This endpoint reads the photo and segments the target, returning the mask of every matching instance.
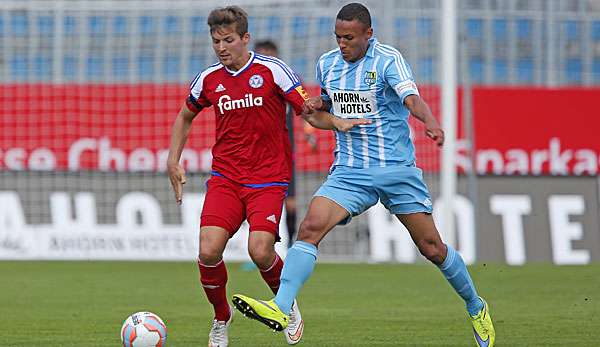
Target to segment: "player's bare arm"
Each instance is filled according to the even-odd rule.
[[[167,169],[170,181],[175,194],[176,203],[181,204],[183,191],[183,184],[186,184],[185,170],[180,166],[179,161],[191,127],[191,123],[197,114],[192,111],[184,104],[181,109],[173,125],[169,153],[167,161]]]
[[[346,132],[358,125],[370,124],[371,120],[365,118],[355,119],[343,119],[335,116],[330,113],[323,110],[324,109],[329,109],[329,105],[320,98],[322,97],[318,96],[316,97],[312,97],[306,100],[303,106],[303,110],[302,117],[313,127],[325,130],[336,130]]]
[[[444,142],[444,132],[439,124],[437,120],[433,115],[428,105],[417,95],[410,95],[405,98],[404,103],[409,110],[411,114],[425,124],[426,130],[426,135],[430,138],[435,141],[438,146],[442,146]]]

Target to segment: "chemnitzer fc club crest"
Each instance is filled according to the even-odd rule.
[[[263,86],[264,81],[261,75],[255,74],[250,77],[248,82],[251,87],[254,88],[259,88]]]
[[[370,86],[376,83],[377,77],[376,71],[367,71],[365,72],[364,81],[365,83]]]

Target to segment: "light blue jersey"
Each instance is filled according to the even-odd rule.
[[[317,78],[320,84],[322,98],[332,104],[330,112],[339,118],[367,118],[373,120],[370,124],[356,126],[347,132],[336,131],[335,159],[327,179],[315,194],[332,200],[349,212],[349,217],[342,224],[349,222],[350,218],[360,214],[380,200],[392,214],[405,214],[421,212],[432,213],[432,207],[430,194],[423,180],[422,171],[415,166],[414,146],[411,140],[408,122],[409,111],[404,105],[404,99],[410,95],[419,95],[410,67],[396,49],[380,43],[374,38],[369,40],[369,46],[365,56],[357,62],[351,63],[344,60],[339,49],[332,50],[322,55],[317,64]]]
[[[380,43],[372,37],[365,57],[356,62],[351,63],[344,60],[339,49],[335,49],[324,54],[319,58],[316,69],[317,79],[320,85],[323,99],[332,101],[330,113],[342,118],[368,118],[372,120],[371,124],[357,126],[347,132],[336,131],[336,144],[334,166],[346,166],[356,168],[383,167],[400,165],[405,166],[415,166],[414,146],[411,141],[408,123],[409,110],[402,104],[407,96],[419,94],[409,66],[397,49]]]

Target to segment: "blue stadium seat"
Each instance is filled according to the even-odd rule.
[[[507,61],[503,59],[496,59],[494,62],[494,82],[497,83],[504,83],[508,81],[508,68]]]
[[[78,67],[77,65],[78,61],[76,57],[67,55],[68,56],[64,56],[63,61],[63,75],[64,79],[69,80],[73,80],[76,78],[77,74]]]
[[[568,83],[573,84],[580,84],[582,81],[582,68],[583,66],[581,58],[571,58],[566,60],[566,78]]]
[[[600,21],[593,21],[591,25],[591,34],[592,40],[596,41],[600,41]]]
[[[404,38],[409,36],[410,34],[410,21],[412,20],[404,17],[396,17],[394,21],[394,25],[395,35],[398,37]]]
[[[28,62],[28,58],[26,54],[16,54],[10,58],[10,67],[11,75],[13,80],[26,80],[28,76],[29,66]]]
[[[5,31],[6,31],[4,27],[4,21],[3,16],[0,16],[0,37],[4,36],[5,35]]]
[[[478,84],[483,82],[483,59],[480,57],[471,57],[469,60],[469,76],[471,80],[472,83],[474,83]]]
[[[305,17],[294,17],[292,20],[292,28],[293,36],[296,37],[306,37],[308,33],[308,19]]]
[[[207,25],[206,22],[207,18],[206,17],[198,16],[193,16],[195,17],[191,17],[191,30],[192,34],[197,35],[205,35],[208,31]]]
[[[592,68],[593,80],[594,84],[600,84],[600,58],[595,58],[592,63]]]
[[[181,70],[180,56],[174,55],[168,55],[164,58],[163,69],[163,74],[167,80],[175,80],[179,78],[179,74]]]
[[[507,21],[506,19],[494,19],[493,22],[493,26],[494,38],[497,40],[505,40],[508,38]]]
[[[281,32],[282,26],[281,17],[275,16],[271,16],[266,18],[266,29],[269,34],[269,36],[274,36],[279,33]]]
[[[532,21],[529,19],[518,19],[516,20],[517,32],[517,38],[522,40],[526,40],[531,38],[532,34]]]
[[[29,24],[27,15],[23,12],[15,12],[11,17],[11,31],[14,36],[26,36],[29,31]]]
[[[138,57],[138,76],[140,80],[152,80],[155,72],[154,69],[154,62],[155,58],[151,55],[142,55]]]
[[[33,72],[36,80],[50,80],[52,77],[52,57],[47,55],[39,55],[34,58],[34,67]]]
[[[379,32],[379,20],[378,22],[377,18],[373,17],[372,20],[372,27],[375,33]]]
[[[126,55],[117,55],[112,58],[112,75],[114,79],[119,80],[127,80],[129,72],[129,57]]]
[[[65,16],[64,19],[64,25],[63,29],[66,36],[72,36],[77,34],[77,20],[75,17],[71,16]]]
[[[103,77],[104,71],[104,58],[100,56],[88,56],[86,64],[86,78],[92,80],[96,80]]]
[[[164,22],[165,29],[165,33],[168,35],[176,35],[182,32],[181,23],[181,18],[176,16],[169,16],[165,18],[165,24]]]
[[[432,36],[433,28],[433,20],[428,18],[419,18],[417,21],[417,36],[422,37],[430,37]]]
[[[418,75],[414,77],[420,81],[432,81],[435,75],[434,68],[434,61],[433,57],[422,57],[417,60],[418,64],[417,69]]]
[[[318,20],[318,35],[326,37],[327,36],[332,36],[333,38],[334,26],[334,21],[332,17],[319,17]]]
[[[40,16],[37,18],[37,22],[38,32],[43,36],[53,36],[54,34],[54,17],[52,16]]]
[[[300,76],[307,76],[312,73],[308,68],[308,64],[306,59],[302,58],[293,58],[291,62],[291,68]]]
[[[146,16],[142,16],[140,19],[140,33],[143,35],[152,35],[156,34],[157,31],[156,26],[156,20],[154,17]]]
[[[530,84],[534,82],[533,69],[533,60],[529,58],[524,58],[517,61],[517,78],[518,82],[523,83]]]
[[[116,16],[113,20],[113,32],[115,35],[122,36],[127,35],[128,29],[128,19],[124,16]]]
[[[89,33],[92,35],[102,35],[106,33],[106,19],[105,17],[95,16],[91,16],[93,17],[89,17],[88,22]]]
[[[257,27],[257,22],[261,21],[260,20],[259,18],[255,17],[249,17],[248,20],[248,31],[252,34],[256,33]]]
[[[189,69],[188,73],[189,77],[189,81],[191,82],[195,76],[197,74],[203,70],[208,66],[207,62],[205,60],[204,56],[197,55],[193,55],[189,57]]]
[[[565,36],[567,40],[579,40],[580,38],[579,31],[579,27],[577,22],[572,20],[568,20],[563,23],[564,26]]]
[[[481,19],[477,19],[471,18],[472,19],[467,19],[466,24],[466,33],[469,38],[477,39],[481,39],[483,36],[483,23]]]

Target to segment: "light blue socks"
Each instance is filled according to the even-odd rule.
[[[281,275],[281,281],[279,289],[274,300],[277,305],[285,314],[289,314],[294,301],[300,289],[313,272],[317,257],[318,252],[315,245],[302,241],[296,241],[288,251]]]
[[[445,260],[439,267],[445,277],[458,294],[462,297],[466,304],[467,310],[472,316],[477,314],[483,307],[483,303],[479,297],[463,260],[459,253],[449,245],[447,245],[447,255]]]

